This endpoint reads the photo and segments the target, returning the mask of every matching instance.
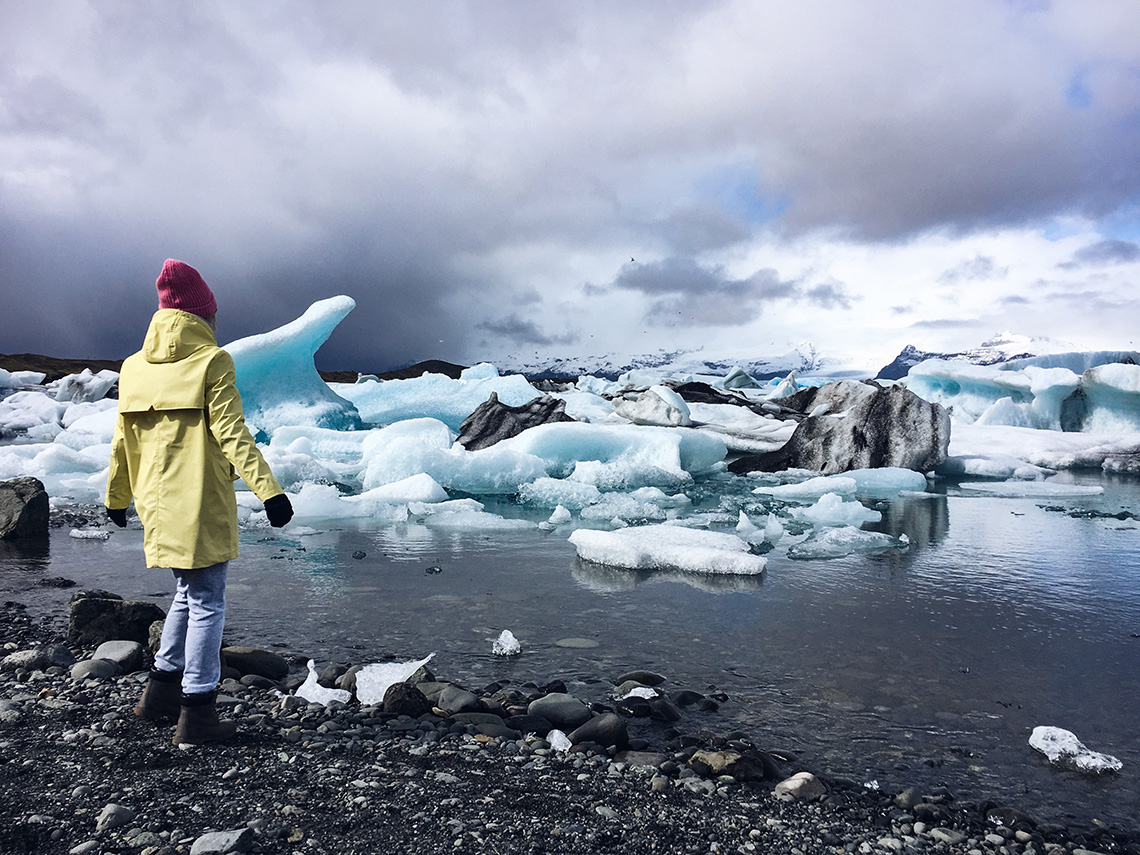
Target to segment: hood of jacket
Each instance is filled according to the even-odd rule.
[[[141,352],[146,362],[154,364],[177,362],[187,358],[205,347],[218,347],[213,330],[205,320],[196,315],[176,309],[161,309],[152,317]]]

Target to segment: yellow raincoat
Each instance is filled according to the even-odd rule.
[[[238,554],[237,508],[233,483],[239,474],[261,501],[283,492],[246,427],[232,357],[218,346],[210,325],[198,316],[175,309],[160,309],[153,317],[141,350],[124,361],[119,380],[119,400],[105,504],[109,509],[127,508],[132,498],[144,529],[144,552],[148,567],[195,569],[234,559]]]

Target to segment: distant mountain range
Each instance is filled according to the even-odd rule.
[[[911,345],[907,345],[892,362],[879,371],[875,379],[895,380],[906,376],[912,366],[928,359],[964,360],[977,365],[991,365],[1019,359],[1083,350],[1080,346],[1067,342],[1059,342],[1051,339],[1026,336],[1003,330],[978,346],[964,351],[947,353],[923,351]]]
[[[816,372],[825,366],[825,361],[812,343],[803,343],[787,353],[777,356],[738,360],[706,357],[701,351],[665,350],[635,356],[614,354],[586,357],[552,358],[540,360],[526,360],[509,357],[495,361],[496,367],[503,373],[518,373],[534,379],[555,378],[576,378],[582,375],[590,375],[613,380],[631,370],[646,369],[679,374],[699,374],[723,376],[737,366],[757,380],[766,380],[776,377],[783,377],[794,370],[800,373]]]

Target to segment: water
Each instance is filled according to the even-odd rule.
[[[242,532],[242,557],[231,565],[228,638],[255,646],[277,643],[325,662],[363,663],[435,655],[435,672],[477,687],[494,680],[565,679],[585,698],[601,699],[607,679],[632,668],[650,668],[669,676],[671,686],[727,693],[720,712],[703,717],[686,711],[685,727],[746,731],[760,747],[792,749],[810,766],[887,788],[947,786],[962,800],[994,799],[1052,821],[1085,824],[1094,819],[1134,830],[1140,810],[1140,751],[1135,738],[1140,620],[1140,522],[1073,516],[1066,510],[1140,511],[1140,483],[1133,479],[1069,475],[1071,481],[1105,485],[1105,496],[1078,500],[995,499],[961,493],[951,486],[937,498],[900,500],[883,506],[882,531],[907,534],[914,544],[906,552],[823,561],[790,561],[781,542],[761,579],[627,573],[580,563],[564,532],[479,535],[407,525],[375,530],[344,528],[314,534]],[[38,586],[39,578],[60,576],[166,606],[171,584],[164,573],[143,568],[140,530],[117,531],[108,543],[73,540],[55,531],[48,551],[39,555],[7,550],[0,555],[0,596],[26,603],[35,612],[60,615],[70,591]],[[1051,766],[1026,743],[1034,725],[1071,729],[1089,748],[1117,756],[1125,763],[1120,775],[1089,779]],[[699,511],[731,525],[738,509],[759,510],[739,478],[694,489]],[[507,628],[522,642],[524,654],[508,661],[491,656],[491,641]],[[595,648],[559,646],[566,638],[587,639]],[[521,517],[523,509],[504,503],[497,511]]]

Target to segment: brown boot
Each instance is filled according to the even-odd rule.
[[[197,694],[182,694],[181,699],[181,708],[175,732],[172,741],[173,745],[214,743],[229,739],[236,733],[237,727],[236,723],[226,720],[219,720],[216,707],[216,691]]]
[[[181,689],[182,671],[171,672],[151,669],[144,691],[134,709],[135,716],[152,721],[173,721],[179,717],[181,705]]]

